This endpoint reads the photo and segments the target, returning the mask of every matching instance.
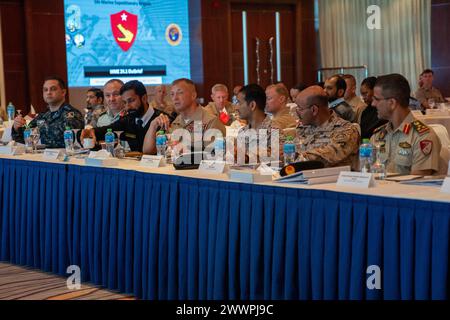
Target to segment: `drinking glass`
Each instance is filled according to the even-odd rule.
[[[82,147],[78,141],[77,134],[78,133],[80,129],[72,129],[72,130],[74,133],[74,140],[73,149],[75,152],[81,150],[82,148]]]
[[[120,137],[123,132],[124,131],[114,131],[117,137],[117,145],[114,150],[114,155],[116,158],[123,159],[125,156],[125,149],[121,142]]]
[[[40,131],[38,127],[36,127],[31,129],[31,133],[30,137],[32,140],[32,153],[37,153],[37,145],[39,141],[40,137]]]

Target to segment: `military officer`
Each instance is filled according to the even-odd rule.
[[[313,86],[304,90],[298,94],[295,100],[297,107],[297,113],[301,122],[297,129],[296,139],[302,143],[299,159],[314,160],[321,161],[326,167],[330,167],[346,165],[351,165],[354,170],[357,166],[357,158],[360,138],[357,126],[339,117],[328,109],[328,97],[321,87],[317,86]]]
[[[398,74],[393,74],[384,76],[378,78],[374,89],[373,104],[377,109],[378,117],[389,121],[388,123],[377,129],[371,139],[372,143],[379,147],[380,156],[380,161],[385,161],[386,167],[386,171],[395,173],[421,175],[431,175],[439,170],[439,157],[441,146],[440,142],[434,131],[418,120],[414,118],[409,108],[410,87],[408,81],[402,76]]]
[[[39,127],[41,142],[49,148],[64,148],[64,131],[67,126],[73,129],[82,129],[84,125],[83,115],[80,112],[65,101],[67,89],[64,81],[58,77],[51,76],[45,79],[43,87],[43,99],[48,105],[48,111],[38,114],[29,124],[29,128]],[[12,131],[12,138],[17,142],[24,143],[23,133],[26,122],[20,114],[14,119],[14,123]]]
[[[224,126],[220,120],[206,111],[196,103],[197,94],[194,83],[188,79],[182,78],[174,81],[171,86],[170,96],[174,104],[174,108],[178,115],[172,123],[170,123],[170,118],[165,114],[160,115],[152,120],[144,140],[143,153],[148,154],[156,154],[156,133],[161,129],[173,134],[176,129],[186,129],[191,135],[191,139],[190,143],[191,147],[199,143],[205,146],[210,142],[203,141],[203,136],[208,129],[217,129],[224,138],[226,131]],[[201,124],[200,133],[201,141],[195,141],[196,136],[193,132],[197,129],[196,124]]]
[[[203,108],[207,111],[212,115],[218,117],[221,122],[226,126],[230,126],[235,119],[233,118],[234,108],[232,104],[228,100],[229,96],[228,89],[225,85],[221,84],[217,84],[212,87],[211,92],[211,98],[213,101]]]

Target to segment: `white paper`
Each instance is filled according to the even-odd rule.
[[[450,178],[448,177],[446,178],[445,178],[442,186],[440,191],[441,193],[450,194]]]
[[[58,159],[61,154],[62,150],[58,149],[45,149],[44,153],[43,154],[43,159],[48,160],[58,160]]]
[[[149,155],[145,155],[141,158],[140,165],[140,166],[145,167],[153,168],[157,168],[165,165],[165,160],[163,156],[155,156]]]
[[[210,174],[220,174],[225,172],[226,165],[226,161],[210,160],[202,160],[199,167],[199,171],[203,173]]]
[[[353,187],[358,188],[367,188],[374,187],[375,185],[375,181],[372,173],[350,172],[344,171],[340,173],[337,183],[337,186]]]

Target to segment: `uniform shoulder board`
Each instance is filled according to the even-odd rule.
[[[385,127],[386,129],[387,124],[383,124],[385,125],[382,125],[376,128],[373,132],[373,134],[377,133],[384,129]]]
[[[426,125],[420,121],[418,120],[416,120],[411,123],[412,125],[419,134],[421,135],[430,131],[430,128]]]

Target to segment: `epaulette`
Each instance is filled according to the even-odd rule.
[[[386,128],[387,124],[384,124],[380,126],[373,131],[373,134],[380,132],[382,129]]]
[[[412,125],[419,134],[421,135],[430,131],[430,128],[426,125],[420,121],[418,120],[416,120],[411,123]]]

